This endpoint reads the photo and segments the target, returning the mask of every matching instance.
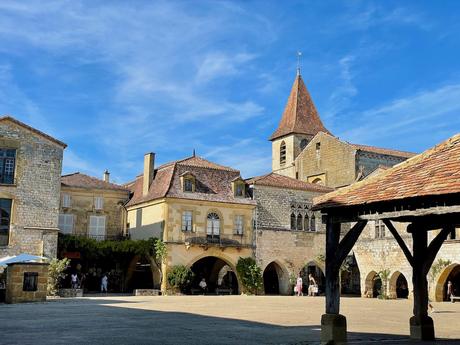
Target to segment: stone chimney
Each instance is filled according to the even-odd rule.
[[[110,174],[108,170],[106,169],[103,175],[103,181],[106,182],[110,182]]]
[[[155,153],[150,152],[152,153],[146,153],[144,156],[144,163],[143,184],[143,196],[145,196],[148,194],[149,188],[153,180],[154,174],[154,169]]]

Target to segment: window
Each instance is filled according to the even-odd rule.
[[[243,215],[236,215],[235,218],[235,230],[234,228],[235,234],[239,235],[243,235],[243,231],[244,217]]]
[[[9,234],[10,226],[11,210],[12,200],[10,199],[0,199],[0,246],[7,246],[9,243]]]
[[[306,147],[308,143],[307,139],[302,139],[300,142],[300,149],[302,150]]]
[[[301,214],[298,214],[297,217],[297,225],[296,229],[300,231],[304,230],[303,229],[303,218]]]
[[[192,211],[184,211],[182,214],[182,231],[192,231]]]
[[[16,149],[8,149],[2,148],[0,151],[0,184],[14,184],[14,175],[15,163]]]
[[[104,205],[104,201],[103,197],[99,196],[96,196],[94,199],[94,206],[95,210],[102,210]]]
[[[187,179],[184,179],[184,191],[187,192],[193,192],[194,188],[193,187],[193,179],[189,178],[185,178]]]
[[[291,230],[295,230],[296,228],[296,217],[294,213],[291,213]]]
[[[62,195],[62,207],[63,207],[67,208],[71,206],[71,198],[70,194],[69,194],[66,193]]]
[[[97,240],[101,240],[105,239],[106,232],[105,225],[106,221],[106,217],[104,216],[90,216],[89,219],[89,237],[93,238]]]
[[[237,183],[235,187],[235,196],[239,197],[243,197],[244,195],[244,184],[242,183]]]
[[[321,143],[317,142],[319,143],[316,143],[316,158],[319,159],[320,157],[320,153]]]
[[[304,220],[304,230],[307,231],[309,230],[309,219],[308,215],[305,215]]]
[[[280,147],[280,163],[281,165],[286,163],[286,145],[284,141],[282,141]]]
[[[385,226],[381,220],[377,220],[376,222],[375,220],[375,238],[384,238],[385,236]]]
[[[209,213],[207,217],[207,236],[210,237],[219,237],[220,233],[220,219],[218,214],[214,213]]]
[[[73,232],[74,222],[74,218],[72,214],[61,214],[60,213],[59,218],[58,226],[62,233],[67,234],[72,234]]]
[[[310,231],[315,232],[316,230],[316,219],[314,215],[312,215],[310,219]]]
[[[36,272],[24,272],[23,287],[23,291],[37,291],[38,279],[38,273]]]

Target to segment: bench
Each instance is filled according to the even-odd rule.
[[[232,293],[232,289],[228,288],[216,288],[216,294],[219,295],[231,295]]]
[[[456,296],[452,295],[451,296],[450,298],[452,303],[455,303],[456,300],[460,301],[460,296]]]

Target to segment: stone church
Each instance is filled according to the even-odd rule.
[[[295,80],[279,125],[270,138],[272,145],[272,172],[302,181],[337,189],[379,173],[414,156],[414,153],[346,142],[335,136],[324,125],[299,72]],[[411,269],[398,245],[383,223],[377,222],[369,222],[346,262],[351,269],[342,276],[342,292],[346,291],[345,284],[355,293],[360,292],[363,297],[375,297],[384,294],[391,298],[411,297],[412,283]],[[440,301],[446,299],[446,287],[448,280],[452,281],[460,294],[460,258],[459,229],[453,232],[441,249],[435,262],[435,269],[430,272],[430,295],[433,300]],[[380,272],[387,271],[387,282],[382,282]],[[409,247],[411,239],[407,233],[403,237]],[[399,230],[405,233],[404,223]],[[386,291],[382,290],[386,284]],[[346,282],[351,279],[352,283]]]

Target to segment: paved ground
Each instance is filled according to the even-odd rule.
[[[14,305],[0,305],[0,344],[174,344],[313,344],[318,344],[320,330],[319,323],[324,307],[324,299],[320,297],[304,297],[190,296],[149,297],[107,296],[101,297],[57,300],[45,303]],[[412,302],[405,300],[383,301],[374,299],[342,298],[342,313],[347,316],[350,344],[416,344],[408,339]],[[435,324],[437,337],[449,340],[438,340],[436,344],[460,344],[460,326],[460,303],[435,303],[436,313],[432,314]]]

